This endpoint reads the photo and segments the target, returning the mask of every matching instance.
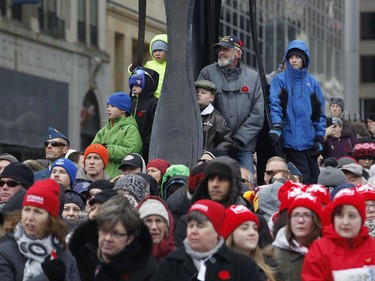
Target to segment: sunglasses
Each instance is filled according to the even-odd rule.
[[[17,186],[20,185],[21,185],[21,183],[17,181],[10,180],[8,181],[0,180],[0,187],[3,187],[6,183],[7,185],[7,186],[12,188]]]
[[[53,147],[60,147],[67,146],[67,145],[61,142],[56,141],[50,142],[46,141],[44,144],[45,148],[46,147],[49,145],[51,145]]]

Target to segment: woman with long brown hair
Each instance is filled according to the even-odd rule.
[[[275,281],[278,280],[276,276],[276,263],[272,260],[264,256],[258,245],[259,239],[259,235],[258,231],[259,223],[258,217],[243,205],[232,205],[226,209],[226,218],[222,232],[226,245],[233,251],[241,253],[251,257],[254,261],[258,268],[263,280]]]

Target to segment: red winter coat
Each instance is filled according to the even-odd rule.
[[[305,258],[302,270],[302,281],[329,281],[333,280],[333,271],[353,268],[357,268],[375,264],[375,239],[371,238],[366,227],[362,227],[358,235],[352,239],[346,239],[337,234],[332,223],[324,229],[323,238],[316,240],[311,246]]]

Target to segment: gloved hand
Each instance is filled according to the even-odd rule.
[[[243,142],[236,138],[232,138],[234,146],[233,144],[233,150],[236,151],[242,151],[244,149],[245,145]]]
[[[130,66],[129,68],[130,72],[132,72],[139,66],[136,60],[134,60]]]
[[[273,126],[269,132],[269,136],[272,141],[272,145],[276,145],[279,141],[280,142],[282,131],[282,127],[279,125],[277,124]]]
[[[317,157],[322,154],[323,148],[323,142],[324,138],[319,136],[320,137],[316,137],[315,142],[312,148],[311,147],[310,155],[313,157]]]
[[[64,281],[65,279],[66,267],[65,262],[61,259],[57,258],[55,259],[51,259],[51,255],[50,255],[45,258],[45,259],[41,266],[45,274],[50,281]]]

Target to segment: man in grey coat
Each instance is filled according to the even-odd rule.
[[[224,36],[220,41],[212,46],[217,50],[218,56],[218,61],[203,68],[198,76],[198,80],[204,79],[213,82],[217,87],[215,102],[216,108],[223,114],[229,125],[232,131],[232,138],[237,147],[232,151],[231,156],[235,159],[244,167],[254,173],[253,158],[258,134],[263,124],[264,114],[264,103],[259,76],[257,72],[242,64],[241,59],[243,42],[235,36]]]

